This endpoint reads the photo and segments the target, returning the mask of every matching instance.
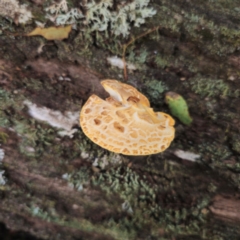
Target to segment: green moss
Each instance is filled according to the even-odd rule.
[[[130,47],[128,49],[129,56],[128,54],[127,61],[130,62],[131,62],[135,64],[141,65],[141,67],[137,67],[142,69],[144,63],[146,63],[148,55],[149,55],[149,53],[146,48],[141,48],[141,50],[139,51],[134,51],[134,46]]]
[[[24,154],[28,156],[34,157],[38,157],[42,155],[46,150],[46,147],[51,145],[53,142],[56,134],[55,130],[47,126],[41,126],[43,125],[37,123],[33,120],[29,121],[23,120],[15,120],[14,123],[14,129],[21,137],[21,141],[19,145],[20,151]]]
[[[161,207],[161,204],[157,203],[156,198],[160,191],[162,193],[175,188],[179,183],[176,182],[177,178],[172,180],[175,184],[169,184],[169,182],[165,182],[165,178],[155,178],[156,184],[150,184],[145,176],[141,176],[129,168],[119,167],[115,169],[111,169],[105,173],[100,173],[100,175],[92,177],[92,183],[97,186],[100,186],[102,190],[104,190],[108,196],[117,195],[122,199],[124,204],[128,204],[128,208],[123,207],[123,211],[128,211],[132,215],[132,220],[128,220],[124,218],[118,221],[118,226],[121,228],[126,229],[126,227],[130,229],[141,229],[145,226],[151,224],[152,231],[151,236],[157,235],[153,229],[164,227],[167,233],[176,234],[184,233],[187,234],[197,233],[202,231],[200,226],[204,224],[206,220],[205,216],[201,212],[201,210],[207,207],[209,203],[209,198],[203,195],[196,205],[187,210],[185,208],[179,209]],[[188,221],[187,218],[192,220],[183,226],[180,222],[184,221]]]
[[[9,136],[7,136],[9,135],[4,132],[0,132],[0,142],[2,143],[6,143]]]
[[[133,161],[131,169],[114,162],[117,158],[90,141],[78,130],[73,139],[63,138],[56,140],[56,131],[45,124],[30,119],[22,109],[22,101],[18,94],[12,94],[1,89],[0,94],[1,111],[0,116],[0,126],[10,127],[16,130],[22,155],[51,158],[57,158],[56,164],[61,164],[62,169],[53,173],[59,176],[66,172],[65,178],[70,187],[88,192],[97,189],[101,199],[108,197],[112,200],[106,203],[106,212],[112,203],[119,214],[102,219],[101,228],[88,221],[72,219],[70,215],[65,215],[53,206],[41,204],[45,200],[40,197],[30,211],[32,215],[57,224],[83,230],[110,233],[115,239],[135,239],[140,238],[165,239],[198,237],[216,239],[226,238],[225,229],[216,229],[209,222],[209,217],[206,210],[209,205],[209,199],[220,191],[218,183],[212,175],[216,174],[222,178],[222,182],[230,182],[237,189],[240,185],[239,170],[240,172],[239,141],[237,134],[231,137],[232,125],[236,130],[236,123],[232,121],[238,119],[238,104],[239,90],[235,90],[233,85],[238,86],[237,80],[233,83],[225,81],[230,73],[238,78],[237,69],[231,65],[229,59],[239,45],[239,20],[238,1],[171,1],[164,0],[160,3],[156,0],[154,7],[158,11],[156,15],[140,28],[131,30],[130,37],[138,35],[153,27],[161,25],[161,29],[137,40],[127,49],[126,60],[142,66],[133,74],[129,72],[129,82],[141,86],[155,105],[163,98],[163,92],[169,89],[173,91],[184,89],[187,93],[190,106],[207,127],[194,126],[189,131],[185,128],[177,129],[177,137],[173,145],[201,153],[203,163],[208,166],[207,170],[202,166],[194,171],[194,167],[190,164],[186,166],[170,159],[165,159],[165,154],[153,156],[150,164],[146,161]],[[123,44],[127,43],[121,38],[116,38],[105,32],[86,32],[74,38],[74,32],[65,43],[54,43],[58,48],[42,53],[47,60],[56,57],[69,63],[82,58],[82,63],[99,72],[104,76],[118,79],[122,78],[122,70],[108,67],[105,61],[100,61],[113,53],[121,57]],[[12,84],[24,89],[31,96],[46,88],[54,95],[63,94],[73,104],[62,84],[53,84],[50,80],[42,81],[32,78],[13,79]],[[33,38],[28,43],[35,43],[32,51],[25,52],[27,41],[18,37],[18,47],[25,61],[40,42]],[[3,33],[0,51],[5,58],[14,59],[8,52],[13,42],[8,43],[7,35]],[[11,31],[14,25],[1,18],[0,23],[3,30]],[[76,159],[86,163],[87,167],[75,168],[70,162]],[[219,96],[223,107],[231,96],[234,100],[230,105],[219,112]],[[219,142],[211,142],[209,135],[213,132],[222,136]],[[90,164],[98,159],[97,172],[93,175]],[[31,168],[35,163],[38,167],[32,170],[38,171],[41,161],[30,158]],[[197,128],[198,135],[193,137],[191,131]],[[213,181],[204,182],[206,176]],[[181,77],[186,78],[184,82],[178,81]],[[104,166],[106,162],[111,162],[108,167]],[[198,95],[191,96],[191,90]],[[164,74],[166,81],[160,78]],[[60,206],[63,199],[58,199]],[[200,98],[208,98],[205,102]],[[206,118],[211,124],[207,125]],[[73,8],[77,3],[73,1]],[[33,154],[27,150],[34,150]],[[160,235],[162,228],[164,233]]]
[[[233,134],[232,139],[231,137],[231,141],[232,149],[238,153],[239,155],[240,153],[240,138],[238,134]]]
[[[216,142],[211,143],[207,142],[199,145],[198,144],[199,151],[204,157],[203,161],[208,162],[214,166],[214,164],[222,164],[224,159],[225,159],[231,156],[232,154],[231,150],[227,146],[223,146],[223,145]]]
[[[37,217],[46,221],[51,222],[57,224],[61,226],[69,227],[74,229],[83,231],[90,233],[94,233],[110,235],[114,239],[124,240],[129,239],[134,239],[136,235],[135,231],[128,230],[121,228],[117,222],[116,223],[112,217],[107,221],[100,224],[93,223],[89,220],[78,218],[71,217],[69,220],[63,213],[59,213],[55,207],[55,203],[47,202],[43,203],[40,201],[34,200],[31,205],[27,210],[32,216]]]
[[[9,94],[9,93],[2,89],[0,89],[0,102],[1,106],[0,115],[0,124],[2,127],[6,127],[10,125],[10,120],[7,118],[5,110],[12,104],[12,99]]]
[[[85,185],[89,184],[90,176],[90,169],[86,167],[82,167],[79,171],[69,174],[65,173],[62,177],[63,177],[63,179],[67,180],[70,187],[73,188],[74,188],[79,191],[83,190],[84,186]]]
[[[190,79],[186,82],[184,82],[184,85],[189,86],[195,93],[199,94],[202,98],[207,97],[226,97],[230,96],[233,97],[237,97],[240,95],[240,91],[238,90],[232,89],[230,85],[225,81],[221,79],[217,79],[207,78],[200,75],[197,75],[197,76]]]
[[[163,93],[168,90],[168,88],[166,84],[160,80],[155,80],[155,79],[153,80],[149,80],[145,82],[146,92],[149,97],[150,95],[150,97],[152,101],[157,103],[158,101],[164,97]]]
[[[15,30],[15,27],[10,18],[9,19],[3,18],[5,17],[0,16],[0,22],[1,30],[6,31],[6,30],[12,32],[16,31]]]

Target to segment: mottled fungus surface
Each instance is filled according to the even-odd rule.
[[[161,112],[154,112],[150,105],[149,100],[135,88],[127,84],[122,83],[116,80],[107,79],[101,82],[101,83],[104,88],[110,95],[106,100],[104,100],[95,95],[92,95],[83,106],[80,115],[80,124],[84,133],[94,142],[104,148],[110,151],[127,155],[147,155],[161,152],[168,148],[174,137],[175,130],[173,126],[175,122],[168,114]]]

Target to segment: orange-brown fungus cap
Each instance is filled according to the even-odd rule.
[[[101,82],[101,83],[104,88],[110,95],[105,101],[94,94],[90,97],[82,108],[80,115],[80,124],[84,133],[94,142],[104,148],[110,151],[127,155],[147,155],[161,152],[168,148],[174,137],[175,130],[173,126],[175,122],[170,115],[160,112],[154,112],[147,98],[133,87],[115,80],[108,79]]]

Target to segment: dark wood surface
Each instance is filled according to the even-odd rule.
[[[0,134],[1,146],[5,154],[0,169],[5,171],[3,175],[7,181],[5,185],[0,185],[0,230],[6,239],[186,239],[239,239],[240,235],[239,223],[240,219],[239,175],[240,147],[239,129],[240,125],[240,76],[239,65],[240,14],[238,1],[193,1],[153,1],[153,5],[157,10],[158,14],[141,27],[131,30],[131,36],[137,36],[159,25],[158,30],[139,39],[126,50],[126,61],[134,53],[134,62],[139,68],[135,71],[128,71],[127,83],[132,85],[148,96],[152,105],[155,110],[170,113],[164,101],[164,92],[173,91],[182,95],[187,102],[193,121],[192,126],[186,126],[176,119],[176,136],[170,147],[163,153],[152,156],[136,157],[116,156],[100,148],[87,139],[81,131],[79,124],[72,126],[77,129],[72,138],[59,136],[58,130],[46,123],[32,119],[24,102],[28,100],[40,107],[45,107],[62,113],[80,111],[82,105],[93,92],[104,99],[107,95],[100,84],[101,79],[109,78],[124,81],[123,70],[109,65],[106,58],[117,54],[121,59],[121,46],[131,39],[109,37],[105,39],[104,34],[91,33],[91,40],[85,38],[81,30],[72,30],[68,39],[61,41],[47,41],[40,37],[25,37],[26,33],[31,31],[35,26],[33,21],[26,25],[18,25],[5,18],[0,18],[0,100],[1,104],[0,125]],[[193,162],[176,156],[175,151],[179,149],[198,154],[200,159]],[[29,1],[29,9],[38,15],[48,3],[44,1]],[[151,84],[153,80],[161,81],[166,87],[162,90]],[[104,167],[92,164],[97,158],[110,164]],[[143,63],[139,59],[144,48],[149,54]],[[59,77],[67,77],[70,81],[60,81]],[[63,174],[68,174],[68,180],[62,178]],[[77,1],[72,1],[73,6],[77,6]],[[43,44],[41,53],[37,49]],[[113,51],[117,45],[120,51]]]

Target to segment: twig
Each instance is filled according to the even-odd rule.
[[[156,26],[158,27],[155,27],[141,34],[136,37],[133,37],[130,41],[123,45],[122,60],[124,65],[123,72],[125,81],[127,81],[128,77],[127,72],[127,67],[125,58],[126,52],[127,47],[140,38],[141,38],[160,28],[160,26]]]

